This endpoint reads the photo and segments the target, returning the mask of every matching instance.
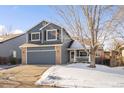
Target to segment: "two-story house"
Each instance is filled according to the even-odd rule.
[[[27,30],[26,37],[26,43],[20,46],[22,53],[22,64],[64,64],[68,62],[69,62],[69,57],[68,48],[69,48],[72,41],[71,37],[70,36],[66,31],[65,29],[55,24],[49,22],[43,21],[41,22],[32,28],[28,31]]]

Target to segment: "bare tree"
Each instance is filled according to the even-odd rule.
[[[4,36],[10,34],[11,30],[12,32],[12,27],[10,26],[7,27],[3,25],[1,25],[0,28],[0,35]]]
[[[115,31],[115,35],[114,38],[118,38],[123,40],[124,43],[124,13],[123,9],[124,11],[124,6],[119,6],[117,12],[116,11],[116,15],[113,16],[114,18],[113,22],[111,24],[111,28]]]
[[[86,6],[55,6],[55,8],[54,8],[61,19],[60,19],[64,25],[64,27],[68,30],[71,35],[76,36],[80,39],[78,39],[84,47],[85,51],[89,54],[91,62],[90,67],[95,67],[95,55],[97,50],[100,45],[104,43],[105,40],[109,39],[108,37],[114,32],[110,30],[109,29],[109,28],[113,20],[115,14],[117,9],[118,9],[117,6],[101,6],[93,5],[95,6],[90,6],[84,5]],[[90,45],[90,51],[87,50],[85,44],[85,40],[87,39],[89,41]]]
[[[110,50],[109,48],[110,51],[113,50],[119,51],[121,46],[124,44],[124,42],[120,39],[116,38],[112,38],[114,39],[112,40],[110,46]]]

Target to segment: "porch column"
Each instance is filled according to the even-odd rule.
[[[89,60],[87,61],[91,62],[91,54],[89,52]],[[89,51],[90,52],[91,52],[90,48]]]
[[[76,57],[77,59],[77,52],[78,51],[74,50],[74,62],[77,62]]]
[[[91,57],[89,53],[89,60],[87,61],[91,62]]]
[[[56,54],[56,64],[62,64],[61,59],[62,61],[61,56],[61,46],[55,46]]]

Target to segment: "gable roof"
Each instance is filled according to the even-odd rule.
[[[25,34],[10,34],[8,35],[4,35],[0,36],[0,43],[2,43],[15,38],[21,36]]]
[[[39,30],[41,30],[50,25],[51,24],[55,25],[63,29],[64,32],[71,38],[71,37],[67,31],[62,27],[57,24],[43,20],[43,21],[40,22],[28,30],[27,32],[29,32],[34,28],[38,26],[39,28]]]
[[[86,39],[84,39],[84,44],[82,43],[78,40],[73,40],[73,41],[70,46],[69,49],[69,50],[74,49],[85,49],[86,46],[86,49],[90,49],[90,42]],[[101,50],[102,49],[103,51],[103,47],[101,46],[100,46],[97,48]],[[85,45],[85,46],[84,47],[84,45]]]
[[[118,49],[124,50],[124,44]]]
[[[79,41],[75,40],[74,40],[69,49],[84,49],[83,43],[82,45]],[[90,49],[90,46],[89,45],[85,45],[86,48],[89,49]]]
[[[27,32],[29,32],[34,28],[39,26],[39,28],[45,27],[45,25],[49,24],[49,22],[48,22],[44,20],[42,21],[30,28]],[[39,29],[39,30],[40,30],[41,29]]]
[[[85,38],[83,39],[84,43],[85,44],[90,46],[91,45],[91,41],[89,39]],[[78,41],[80,40],[80,37],[76,36],[73,36],[72,39]]]

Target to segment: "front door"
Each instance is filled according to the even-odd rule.
[[[74,51],[70,51],[70,62],[73,62],[74,60]]]

